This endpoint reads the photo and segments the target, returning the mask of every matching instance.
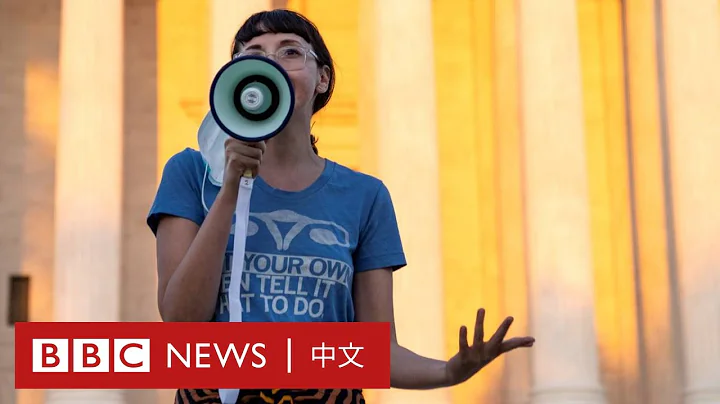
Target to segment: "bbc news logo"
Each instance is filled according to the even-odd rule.
[[[68,372],[81,373],[95,373],[108,372],[123,373],[150,373],[150,339],[32,339],[32,369],[34,373],[64,373]]]
[[[386,323],[171,323],[156,322],[135,323],[16,323],[15,332],[15,389],[155,389],[202,388],[241,389],[286,387],[300,389],[317,388],[320,379],[324,388],[358,388],[381,389],[390,387],[390,325]]]

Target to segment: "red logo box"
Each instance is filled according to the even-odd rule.
[[[22,389],[155,389],[203,388],[390,388],[390,325],[386,323],[147,323],[16,323],[15,328],[15,388]]]

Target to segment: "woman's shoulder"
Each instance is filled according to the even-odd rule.
[[[155,234],[161,217],[167,215],[182,217],[191,220],[201,226],[204,216],[201,195],[201,184],[204,173],[204,166],[202,158],[199,152],[190,148],[186,148],[170,157],[164,166],[162,177],[153,203],[147,218],[147,223]]]
[[[177,152],[168,159],[165,165],[165,169],[186,169],[195,170],[204,166],[202,155],[199,151],[188,147],[186,148],[178,152]]]
[[[376,193],[380,190],[385,188],[383,181],[379,178],[342,164],[328,159],[329,163],[334,164],[334,175],[335,183],[352,189],[356,191],[360,191]]]
[[[191,184],[200,184],[205,173],[205,164],[201,153],[197,150],[188,147],[171,156],[164,165],[161,182],[175,182],[180,181]]]

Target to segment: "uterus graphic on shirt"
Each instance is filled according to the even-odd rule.
[[[331,221],[315,219],[290,210],[278,210],[264,213],[251,213],[247,231],[247,247],[239,295],[243,308],[243,313],[251,317],[259,311],[264,312],[263,318],[274,315],[286,318],[306,318],[325,321],[334,320],[331,313],[324,313],[329,300],[343,299],[350,292],[353,273],[347,249],[350,245],[350,234],[343,226]],[[230,285],[232,254],[229,250],[224,261],[220,300],[217,316],[226,317],[229,304],[228,289]],[[234,237],[234,224],[231,233]]]
[[[333,222],[313,219],[288,210],[281,210],[267,213],[250,213],[251,220],[248,224],[247,234],[248,238],[259,233],[259,225],[251,219],[254,218],[263,223],[276,242],[276,248],[281,251],[287,251],[293,241],[305,228],[310,227],[308,233],[309,239],[318,244],[327,245],[336,245],[344,247],[349,247],[349,233],[342,227]],[[287,223],[292,224],[291,228],[284,236],[278,226],[280,223]],[[341,234],[341,239],[338,239],[337,232]]]

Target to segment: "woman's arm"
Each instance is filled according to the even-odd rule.
[[[198,179],[197,160],[189,149],[174,156],[166,164],[157,194],[148,218],[148,225],[154,230],[157,241],[158,280],[158,306],[163,321],[203,322],[211,320],[217,303],[226,248],[228,242],[238,195],[239,181],[246,168],[256,175],[265,146],[264,142],[249,144],[229,138],[225,142],[225,167],[222,186],[206,215],[201,193],[204,181]]]
[[[461,327],[459,334],[459,352],[448,361],[444,361],[423,357],[403,347],[398,343],[394,327],[392,270],[388,269],[380,269],[361,272],[355,275],[353,291],[356,313],[356,320],[360,322],[389,322],[391,326],[391,387],[406,389],[420,390],[454,386],[467,380],[500,355],[520,347],[532,347],[535,338],[529,337],[504,339],[513,320],[509,316],[486,343],[484,339],[484,310],[478,310],[472,343],[468,344],[466,327]]]
[[[416,390],[431,389],[449,386],[446,369],[446,361],[427,358],[417,354],[405,348],[398,344],[394,323],[393,294],[393,274],[391,269],[379,269],[357,273],[354,280],[353,292],[356,314],[356,322],[389,322],[391,326],[391,386],[395,388]]]
[[[209,321],[213,315],[218,295],[226,246],[229,238],[235,206],[235,196],[221,188],[201,227],[188,219],[172,216],[164,216],[159,222],[157,232],[158,289],[158,306],[163,321]]]
[[[530,347],[535,341],[531,337],[504,339],[513,319],[508,317],[488,341],[484,342],[484,309],[478,311],[472,344],[468,344],[466,327],[461,327],[459,334],[459,349],[457,354],[447,361],[426,358],[410,351],[399,344],[395,333],[393,301],[393,270],[403,268],[406,263],[393,206],[389,192],[385,186],[381,184],[369,210],[368,217],[362,229],[354,256],[355,272],[353,284],[353,296],[357,322],[387,322],[391,324],[391,387],[418,390],[452,386],[464,382],[499,355],[519,347]]]

